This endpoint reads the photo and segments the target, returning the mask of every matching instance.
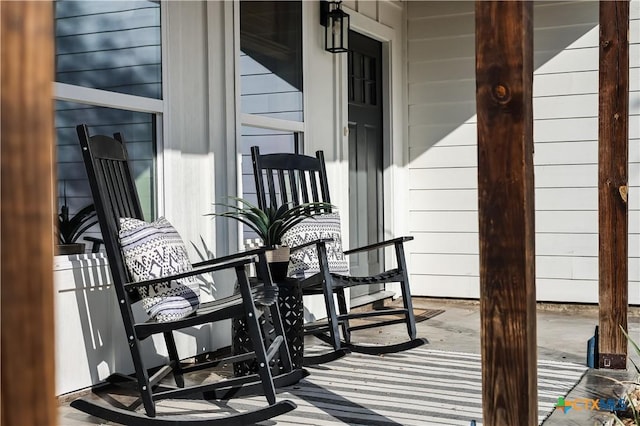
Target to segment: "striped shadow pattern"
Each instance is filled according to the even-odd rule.
[[[371,426],[394,425],[458,425],[469,426],[473,419],[477,425],[482,425],[481,363],[479,354],[457,353],[417,348],[405,352],[381,357],[352,353],[341,359],[316,367],[308,368],[311,374],[296,385],[280,389],[279,397],[290,399],[298,405],[297,409],[267,421],[264,425],[364,425]],[[548,361],[538,361],[538,419],[541,424],[553,411],[559,396],[566,396],[587,371],[587,367],[576,364]]]

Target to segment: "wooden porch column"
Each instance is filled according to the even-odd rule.
[[[53,90],[53,19],[51,2],[33,1],[4,1],[0,2],[0,99],[0,170],[1,297],[1,424],[7,426],[36,425],[55,425],[57,420],[54,379],[53,250]]]
[[[535,242],[534,205],[532,88],[533,78],[533,10],[531,2],[476,1],[476,59],[478,138],[478,172],[480,259],[480,288],[483,418],[485,426],[524,425],[537,425],[536,309],[534,246]]]
[[[599,287],[599,368],[626,369],[627,340],[620,330],[620,325],[627,331],[628,295],[628,159],[629,143],[628,139],[629,95],[629,1],[600,1],[599,76]]]

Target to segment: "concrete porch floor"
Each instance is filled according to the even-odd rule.
[[[598,322],[598,307],[593,305],[572,305],[538,304],[537,317],[537,342],[538,359],[574,363],[585,365],[587,340],[591,337]],[[445,311],[430,319],[418,323],[418,337],[426,337],[429,341],[428,348],[437,350],[474,353],[480,353],[480,320],[479,305],[477,301],[450,300],[423,298],[414,298],[414,309],[440,309]],[[578,398],[618,398],[624,387],[615,381],[629,380],[636,376],[630,371],[598,370],[590,370],[567,396],[567,400]],[[574,425],[602,425],[611,416],[601,411],[575,410],[565,413],[557,409],[544,423],[545,426]],[[59,426],[95,425],[103,423],[68,406],[68,401],[61,400],[58,412]],[[406,334],[403,324],[388,327],[383,331],[374,329],[358,333],[354,340],[388,342],[401,341]],[[631,307],[628,320],[630,335],[640,342],[640,307]],[[640,366],[640,359],[630,346],[628,355]]]

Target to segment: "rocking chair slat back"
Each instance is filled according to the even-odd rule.
[[[276,207],[288,203],[295,205],[312,202],[322,202],[331,203],[330,199],[322,152],[318,153],[320,157],[312,157],[295,154],[284,153],[260,155],[258,147],[252,147],[252,156],[254,164],[254,170],[260,170],[262,173],[254,173],[259,207],[264,208],[271,206]]]
[[[101,227],[107,227],[101,231],[107,253],[109,259],[113,259],[109,264],[117,293],[119,298],[128,297],[132,302],[139,300],[138,292],[124,292],[124,279],[129,280],[129,275],[124,263],[117,238],[119,227],[119,217],[130,217],[143,220],[143,215],[136,189],[133,185],[134,181],[128,164],[126,146],[121,134],[114,135],[119,144],[113,143],[113,139],[100,135],[90,137],[86,126],[79,126],[77,130],[83,155],[86,161],[92,162],[95,166],[87,170],[90,186],[94,187],[94,202]]]

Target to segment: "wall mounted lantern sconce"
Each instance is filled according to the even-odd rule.
[[[341,9],[341,1],[335,1],[320,0],[320,22],[325,28],[325,49],[331,53],[348,52],[348,47],[349,15]]]

